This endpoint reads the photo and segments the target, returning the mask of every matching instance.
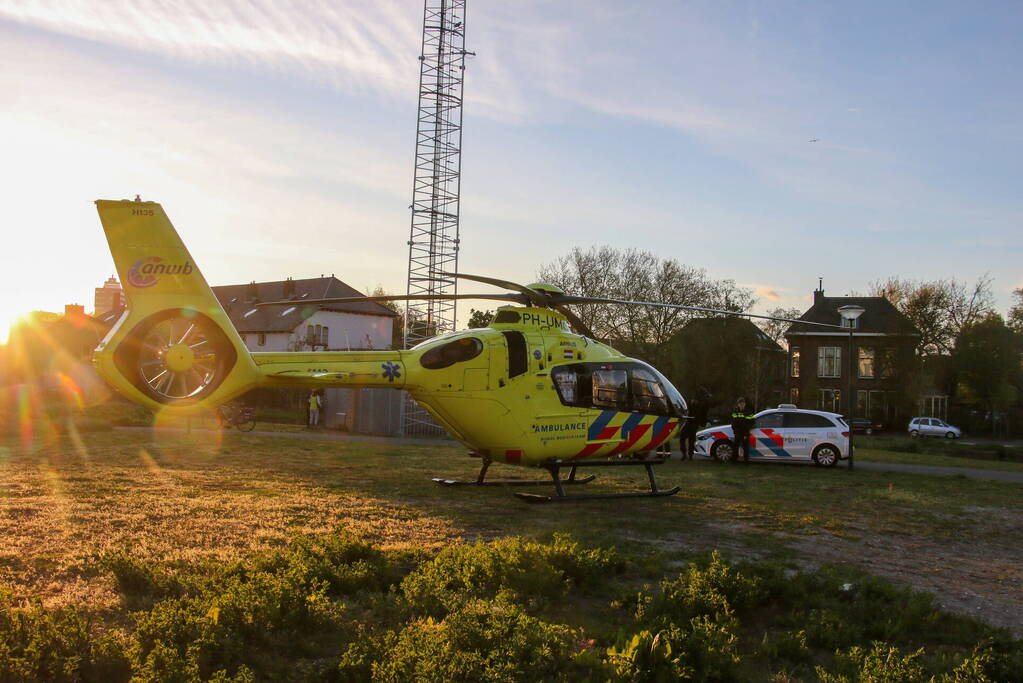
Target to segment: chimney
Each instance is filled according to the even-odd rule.
[[[248,303],[255,302],[258,298],[258,289],[255,281],[251,281],[247,286],[246,291],[246,299]]]
[[[823,279],[819,277],[819,285],[817,289],[813,293],[813,302],[815,306],[822,300],[824,296],[823,283]]]
[[[295,284],[292,278],[288,276],[283,284],[283,298],[288,299],[293,298],[295,291]]]
[[[65,317],[71,319],[81,318],[85,316],[85,309],[84,305],[74,304],[67,304],[65,307]]]

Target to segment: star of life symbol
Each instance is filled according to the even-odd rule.
[[[381,365],[384,375],[390,383],[401,376],[399,365],[391,361],[388,361]]]

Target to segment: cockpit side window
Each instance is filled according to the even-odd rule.
[[[641,367],[632,367],[630,373],[632,404],[632,409],[639,412],[661,415],[670,414],[664,388],[651,371]]]
[[[502,333],[506,338],[508,349],[508,360],[509,364],[508,373],[508,377],[512,378],[525,373],[528,369],[528,355],[526,342],[523,333],[516,331],[506,331]]]
[[[464,337],[436,347],[425,352],[420,359],[421,365],[427,369],[441,369],[449,367],[456,363],[470,360],[480,355],[484,349],[481,341],[474,337]]]
[[[593,369],[592,375],[592,403],[594,407],[607,409],[628,410],[628,372],[624,369],[615,369],[611,367]]]

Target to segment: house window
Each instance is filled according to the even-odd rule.
[[[321,334],[320,341],[325,350],[328,346],[328,326],[323,326],[321,330]]]
[[[821,389],[819,392],[819,409],[838,413],[841,409],[841,390],[835,389]]]
[[[858,378],[871,379],[875,377],[875,371],[874,367],[875,359],[875,350],[871,347],[860,347],[858,350]]]
[[[841,327],[845,328],[849,328],[856,329],[858,326],[858,318],[854,319],[848,319],[842,316],[841,321]]]
[[[888,419],[888,409],[885,391],[875,390],[870,390],[869,394],[868,411],[867,416],[873,419]]]
[[[796,378],[800,377],[800,347],[795,346],[790,349],[791,359],[791,377]]]
[[[799,406],[800,395],[800,391],[799,387],[791,387],[790,390],[790,402],[794,405]]]
[[[866,390],[858,390],[856,393],[856,414],[862,416],[868,416],[869,412],[868,408],[869,402],[869,392]]]
[[[881,363],[880,372],[881,377],[886,378],[892,378],[895,374],[895,367],[897,358],[895,349],[891,348],[884,348],[882,351],[880,363]]]
[[[840,370],[841,364],[841,347],[818,347],[818,377],[825,378],[836,378],[841,376]]]
[[[261,332],[258,336],[258,345],[261,346],[265,346],[266,344],[266,334]]]

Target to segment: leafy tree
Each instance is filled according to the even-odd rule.
[[[495,315],[493,311],[487,310],[478,310],[473,308],[470,312],[470,317],[468,323],[468,328],[475,329],[489,327]]]
[[[968,405],[972,404],[985,411],[994,430],[997,414],[1006,411],[1017,399],[1023,386],[1023,337],[1009,328],[999,314],[991,313],[980,320],[965,326],[957,338],[952,363],[957,379],[957,391],[960,401]]]
[[[993,312],[992,278],[985,273],[971,286],[954,278],[931,281],[917,281],[895,277],[871,283],[871,295],[885,297],[913,322],[921,334],[919,350],[924,355],[950,354],[956,338],[964,328]]]
[[[1009,327],[1018,333],[1023,333],[1023,287],[1014,289],[1013,294],[1016,301],[1009,310],[1006,322]]]
[[[674,259],[664,259],[651,252],[602,246],[585,250],[578,248],[538,270],[538,280],[559,286],[568,293],[585,296],[697,306],[747,312],[756,301],[750,290],[738,286],[731,280],[713,280],[704,270],[685,265]],[[706,314],[676,309],[615,305],[585,305],[572,309],[598,338],[606,340],[623,351],[643,357],[656,364],[664,360],[665,344],[686,322]]]

